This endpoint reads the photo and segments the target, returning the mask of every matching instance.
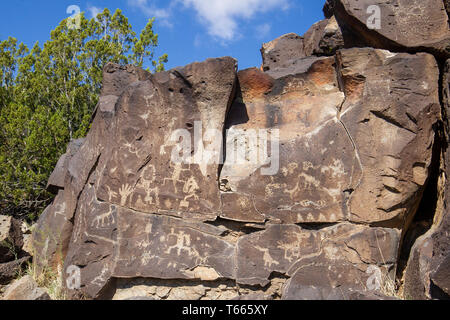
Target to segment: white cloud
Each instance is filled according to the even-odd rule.
[[[202,35],[197,34],[194,39],[194,45],[195,47],[199,47],[202,46],[203,42],[203,40],[201,36]]]
[[[155,17],[160,24],[170,27],[172,27],[171,21],[174,10],[182,6],[193,9],[196,13],[201,23],[205,25],[209,35],[219,40],[224,44],[228,41],[235,39],[243,34],[239,32],[240,26],[245,20],[249,20],[260,14],[266,13],[270,11],[287,10],[290,6],[290,0],[171,0],[168,6],[164,8],[158,6],[156,0],[128,0],[128,4],[132,7],[139,9],[142,13],[149,17]],[[255,29],[257,32],[257,36],[263,38],[270,32],[271,28],[270,24],[266,23],[257,26]]]
[[[202,22],[208,27],[208,33],[212,36],[226,41],[234,39],[238,33],[240,20],[247,20],[252,18],[258,14],[265,13],[271,10],[286,10],[289,5],[288,0],[176,0],[181,2],[187,7],[192,7],[197,13]],[[144,1],[142,0],[134,0],[137,1]]]
[[[98,7],[93,6],[89,6],[87,9],[89,12],[91,16],[91,18],[96,18],[99,13],[103,12],[103,9],[102,9]]]
[[[133,7],[135,7],[142,11],[142,13],[150,17],[154,17],[160,22],[167,23],[165,24],[170,24],[168,20],[171,14],[171,10],[170,7],[165,9],[166,8],[159,8],[154,5],[153,1],[145,0],[128,0],[128,4]]]
[[[263,23],[265,24],[257,25],[255,28],[256,37],[259,39],[262,39],[267,37],[270,33],[271,29],[271,25],[268,23]]]

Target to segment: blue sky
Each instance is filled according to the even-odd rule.
[[[161,0],[38,0],[21,0],[7,1],[3,0],[1,4],[0,19],[0,41],[12,36],[31,47],[38,40],[41,44],[49,38],[50,33],[61,21],[69,16],[66,12],[69,5],[76,5],[90,17],[97,11],[106,7],[113,11],[119,7],[127,17],[137,33],[143,28],[149,18],[156,16],[155,32],[159,34],[159,47],[156,54],[168,53],[169,57],[168,69],[211,57],[232,56],[238,59],[240,69],[257,66],[262,62],[259,50],[263,42],[268,42],[285,33],[294,32],[301,35],[314,23],[324,18],[322,10],[325,0]]]

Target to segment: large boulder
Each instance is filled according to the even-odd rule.
[[[444,216],[436,220],[431,229],[425,234],[417,239],[412,249],[405,272],[404,281],[404,294],[405,298],[418,300],[433,299],[450,299],[450,284],[449,280],[450,260],[450,239],[449,235],[450,221],[450,216],[447,210]],[[448,204],[448,194],[446,201]]]
[[[7,287],[3,295],[2,299],[5,300],[51,300],[51,299],[47,292],[43,289],[38,287],[38,286],[31,276],[27,275],[17,280]]]
[[[281,36],[278,38],[267,43],[264,43],[261,49],[263,63],[262,67],[263,71],[267,71],[281,67],[289,67],[292,61],[301,58],[306,57],[304,50],[303,38],[298,35],[294,33],[290,33]]]
[[[264,231],[241,237],[237,246],[237,281],[241,284],[266,286],[273,273],[281,273],[291,277],[284,290],[295,291],[302,286],[311,284],[323,288],[349,287],[362,290],[367,290],[366,284],[371,275],[370,269],[376,267],[380,277],[378,280],[381,285],[395,266],[400,235],[398,230],[393,229],[364,227],[343,223],[317,230],[311,230],[294,225],[271,225]],[[324,269],[331,275],[324,277]]]
[[[132,66],[106,65],[103,74],[103,86],[90,131],[85,139],[71,143],[57,165],[47,188],[57,194],[52,204],[43,213],[33,232],[36,273],[46,272],[46,268],[62,272],[62,280],[69,298],[107,299],[273,299],[390,299],[395,293],[398,253],[412,247],[405,273],[405,296],[415,298],[446,298],[449,290],[449,226],[448,204],[439,206],[431,229],[415,219],[418,208],[424,207],[423,199],[437,179],[441,123],[450,113],[450,61],[445,74],[440,74],[437,59],[448,56],[448,19],[442,0],[416,1],[379,1],[374,8],[369,1],[328,0],[324,10],[327,18],[312,26],[303,37],[291,32],[262,46],[263,66],[237,72],[237,61],[228,57],[212,59],[156,74]],[[372,28],[371,20],[380,8],[381,28]],[[442,171],[450,167],[448,151]],[[419,231],[425,233],[415,241]]]
[[[55,168],[49,178],[47,185],[47,190],[56,194],[57,194],[59,189],[64,189],[64,185],[69,163],[74,154],[75,154],[83,143],[85,139],[81,138],[80,139],[72,140],[68,145],[66,153],[61,156],[56,165]]]
[[[433,55],[422,53],[415,54],[393,53],[384,50],[362,49],[347,49],[337,54],[338,67],[341,86],[346,95],[346,99],[340,110],[339,117],[346,130],[351,138],[356,150],[359,166],[362,171],[356,186],[351,192],[348,203],[350,219],[356,222],[382,223],[402,228],[407,228],[416,211],[429,178],[430,168],[435,140],[435,127],[441,119],[441,111],[439,97],[439,68]]]
[[[27,256],[13,261],[4,263],[0,263],[0,285],[4,285],[9,283],[13,280],[19,276],[23,269],[26,265],[26,263],[30,261],[31,257]]]
[[[229,58],[211,59],[154,75],[135,67],[105,66],[103,89],[90,132],[83,143],[67,162],[64,184],[54,201],[41,216],[33,234],[38,273],[48,267],[58,270],[62,267],[63,282],[70,298],[116,299],[143,296],[159,299],[229,299],[239,296],[251,296],[294,299],[301,298],[378,299],[395,272],[402,230],[407,227],[418,206],[427,180],[435,137],[433,126],[440,118],[437,63],[431,55],[396,53],[366,48],[342,50],[332,57],[283,56],[265,72],[255,68],[236,72],[236,60]],[[153,279],[149,285],[131,285],[135,279]],[[442,283],[442,277],[436,273],[436,283]]]
[[[306,56],[310,56],[314,55],[321,56],[329,56],[334,55],[337,50],[345,47],[344,37],[341,29],[336,20],[334,16],[329,19],[322,20],[316,23],[305,33],[303,42],[304,44],[304,51]]]
[[[375,223],[398,228],[406,227],[417,208],[427,181],[435,134],[432,126],[440,120],[440,111],[438,87],[439,72],[435,58],[427,54],[397,54],[382,50],[366,49],[346,49],[338,52],[337,57],[308,60],[300,59],[288,68],[272,69],[265,73],[257,69],[244,70],[238,73],[241,94],[230,110],[225,163],[221,172],[223,211],[221,217],[242,222],[262,222],[269,220],[285,223],[332,223],[343,221],[362,223]],[[271,157],[259,152],[260,158],[248,155],[249,149],[257,153],[260,146],[275,149]],[[262,129],[266,136],[256,133]]]
[[[450,186],[448,182],[448,177],[450,177],[450,155],[448,151],[444,153],[441,170],[445,171],[445,175],[441,175],[439,186],[439,202],[431,229],[416,240],[412,249],[407,265],[404,278],[404,289],[406,298],[415,299],[450,299],[450,238],[449,234],[450,226],[450,214],[449,210],[450,200]],[[447,60],[443,70],[442,85],[443,106],[445,134],[443,144],[450,142],[450,127],[449,123],[450,107],[450,60]]]
[[[448,17],[443,0],[384,0],[375,2],[371,0],[327,0],[324,11],[326,17],[336,16],[339,24],[348,26],[355,34],[364,39],[367,44],[373,47],[388,49],[392,51],[425,51],[435,54],[440,57],[450,57],[450,31],[448,21]]]
[[[9,262],[13,260],[17,257],[20,252],[23,245],[23,238],[21,230],[21,223],[16,219],[10,216],[0,215],[0,263]]]
[[[64,192],[70,198],[66,203],[67,217],[75,212],[74,229],[65,263],[65,270],[71,266],[83,266],[81,282],[85,295],[96,298],[104,295],[113,277],[147,276],[156,277],[180,277],[185,278],[204,277],[193,269],[200,263],[194,255],[208,256],[212,268],[217,267],[221,276],[228,276],[233,268],[223,260],[233,248],[228,244],[219,240],[215,243],[212,237],[224,231],[194,222],[215,220],[220,213],[220,196],[217,183],[222,144],[200,145],[199,141],[187,141],[187,147],[194,146],[195,153],[187,155],[192,158],[172,163],[173,149],[179,137],[173,137],[173,133],[193,134],[194,138],[209,134],[210,142],[217,142],[216,133],[222,134],[226,113],[231,102],[236,78],[236,61],[231,58],[219,58],[153,75],[129,66],[125,68],[114,65],[106,65],[100,104],[90,132],[84,143],[70,161],[69,174],[74,178],[66,180]],[[180,255],[187,239],[196,239],[199,247],[186,252],[187,256]],[[141,256],[144,247],[161,252],[148,252],[138,261],[134,259],[137,255]],[[213,272],[206,272],[206,277],[219,277]],[[202,162],[202,157],[211,156],[210,161]],[[204,243],[214,243],[211,248],[204,247]],[[179,218],[194,220],[189,223]],[[181,268],[177,261],[186,267]]]
[[[62,266],[68,247],[72,232],[73,224],[71,220],[71,216],[68,211],[64,197],[64,191],[60,189],[51,206],[47,207],[41,215],[39,220],[34,229],[31,240],[32,244],[32,249],[35,267],[37,273],[46,272],[52,270],[57,270]]]

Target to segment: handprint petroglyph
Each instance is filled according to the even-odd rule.
[[[133,189],[130,185],[126,184],[119,189],[119,193],[121,198],[120,203],[121,206],[125,206],[128,198],[131,193],[132,193]]]

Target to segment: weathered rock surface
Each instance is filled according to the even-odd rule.
[[[333,15],[330,19],[326,19],[316,23],[305,33],[304,38],[304,52],[306,56],[311,56],[315,55],[320,56],[329,56],[334,55],[337,50],[345,47],[344,38],[341,29]]]
[[[124,275],[135,267],[126,262],[143,253],[134,251],[127,243],[145,239],[149,232],[146,228],[153,223],[158,226],[167,225],[167,229],[160,231],[168,238],[167,258],[155,256],[161,265],[154,265],[155,261],[151,254],[141,260],[142,275],[164,276],[161,272],[167,272],[166,277],[183,274],[171,259],[181,252],[183,244],[171,244],[177,240],[177,235],[186,232],[188,237],[193,236],[190,224],[184,226],[184,221],[158,217],[150,214],[158,214],[202,221],[215,220],[220,212],[220,196],[217,186],[219,162],[208,165],[192,163],[171,163],[172,151],[175,140],[171,141],[172,131],[183,129],[191,132],[212,129],[222,132],[226,114],[235,84],[236,61],[230,58],[221,58],[193,64],[184,68],[154,75],[130,67],[126,69],[111,65],[106,67],[103,91],[93,128],[78,152],[69,163],[69,173],[74,176],[81,175],[74,168],[82,168],[82,178],[70,183],[72,205],[65,210],[71,215],[76,207],[75,226],[65,265],[85,266],[83,280],[90,284],[85,287],[91,296],[97,296],[113,274]],[[107,143],[100,143],[100,129],[108,122],[108,133],[111,138]],[[137,230],[130,229],[127,222],[130,215],[136,217],[134,221],[145,228]],[[180,228],[170,235],[170,221],[180,221]],[[219,160],[221,144],[218,149],[212,151]],[[86,151],[89,165],[80,158]],[[146,241],[166,243],[156,237]],[[200,251],[204,256],[208,250],[201,245]],[[195,267],[196,256],[192,256],[191,267]],[[186,274],[190,267],[186,261]],[[97,256],[92,264],[91,256]],[[136,74],[140,74],[139,78],[132,78]],[[78,206],[75,195],[79,196]],[[205,243],[210,238],[206,234]],[[230,272],[225,270],[225,277]],[[84,179],[86,186],[81,185]],[[215,250],[224,249],[220,246]]]
[[[23,245],[23,239],[21,231],[21,225],[19,221],[14,218],[10,216],[6,216],[0,215],[0,263],[9,262],[15,259],[15,258],[20,251]]]
[[[275,272],[292,276],[288,287],[302,284],[302,279],[298,274],[304,275],[307,281],[314,281],[314,277],[320,278],[323,283],[315,282],[317,286],[323,285],[324,287],[346,285],[354,287],[364,285],[369,275],[364,274],[369,265],[379,265],[385,268],[393,267],[396,260],[399,238],[399,232],[393,229],[371,228],[346,224],[340,224],[317,231],[304,229],[295,225],[271,225],[264,231],[241,237],[237,246],[237,282],[243,284],[264,286],[268,284],[270,275]],[[337,267],[338,271],[333,270],[335,277],[331,276],[325,278],[323,272],[317,272],[320,268],[330,270]],[[340,264],[346,265],[346,268],[339,268]]]
[[[300,58],[306,57],[304,50],[303,38],[298,35],[294,33],[290,33],[282,36],[270,42],[263,44],[261,51],[262,56],[263,60],[263,65],[262,67],[263,71],[267,71],[281,67],[289,67],[291,62]]]
[[[47,185],[47,189],[51,192],[57,194],[59,189],[64,189],[65,178],[66,178],[68,168],[68,164],[73,156],[78,150],[85,140],[83,138],[71,141],[68,146],[65,154],[61,156],[57,164],[56,165],[54,170],[49,178]]]
[[[434,294],[440,298],[444,298],[449,299],[450,297],[450,255],[447,255],[441,262],[440,264],[430,277],[434,286],[438,288],[437,292]]]
[[[418,238],[411,251],[411,253],[405,273],[404,284],[405,299],[450,299],[449,284],[449,276],[450,238],[449,234],[450,222],[450,217],[447,211],[441,221],[436,221],[433,227],[424,235]]]
[[[348,26],[355,34],[364,39],[367,44],[373,47],[388,49],[392,51],[424,51],[433,53],[441,57],[450,57],[450,31],[448,23],[448,17],[443,0],[384,0],[375,2],[370,0],[327,0],[324,10],[326,18],[334,15],[340,24]]]
[[[290,298],[309,293],[310,281],[316,279],[317,298],[339,297],[334,288],[341,287],[351,292],[363,292],[370,275],[370,266],[377,266],[381,283],[395,268],[400,237],[399,229],[377,228],[361,225],[374,222],[402,228],[404,219],[415,213],[430,163],[434,136],[432,126],[439,118],[437,78],[438,71],[433,57],[425,54],[410,55],[370,49],[341,50],[336,57],[302,58],[264,72],[257,69],[243,70],[236,75],[235,60],[227,58],[215,59],[153,76],[131,67],[106,66],[103,92],[92,128],[86,140],[68,162],[64,187],[40,219],[34,235],[38,264],[55,268],[64,259],[64,283],[71,280],[70,267],[80,267],[80,288],[69,288],[69,295],[74,298],[80,295],[95,298],[113,297],[119,279],[160,279],[166,281],[208,282],[233,281],[243,286],[261,288],[242,292],[226,285],[224,290],[193,294],[192,287],[172,289],[152,295],[133,290],[115,298],[147,296],[157,299],[184,299],[208,297],[220,299],[250,294]],[[210,128],[223,132],[227,127],[224,166],[219,168],[219,163],[177,164],[172,162],[171,132],[180,127],[192,132],[201,120],[203,132]],[[275,148],[257,161],[231,162],[232,156],[242,157],[233,147],[235,141],[244,138],[247,150],[259,150],[258,141],[250,141],[253,129],[268,130],[265,142],[272,147],[279,143],[279,155],[275,158]],[[314,230],[301,227],[299,223],[307,224],[328,223],[337,224]],[[240,82],[234,103],[233,89],[236,77]],[[290,278],[289,282],[275,280],[274,273]],[[121,92],[109,92],[120,84]],[[326,269],[329,277],[320,277]],[[270,173],[263,176],[261,168]]]
[[[415,213],[428,178],[435,136],[434,126],[441,118],[438,87],[439,72],[436,61],[432,55],[421,53],[413,55],[403,53],[397,54],[381,50],[363,49],[347,49],[337,54],[338,67],[343,90],[347,97],[340,111],[340,118],[355,146],[359,165],[362,172],[348,202],[350,220],[360,222],[382,222],[404,227]]]
[[[14,282],[6,289],[2,299],[5,300],[51,300],[50,297],[44,289],[38,287],[38,286],[31,276],[25,276]]]
[[[405,237],[410,226],[421,225],[413,221],[427,191],[432,187],[440,150],[440,125],[450,113],[450,104],[445,102],[443,120],[440,97],[449,97],[448,75],[443,75],[443,93],[439,92],[440,71],[437,60],[447,55],[448,21],[442,1],[380,1],[382,30],[368,29],[365,15],[369,1],[329,0],[324,9],[327,19],[315,24],[303,37],[290,33],[262,46],[263,67],[237,71],[236,61],[229,57],[208,60],[153,75],[135,67],[109,64],[104,69],[102,93],[93,118],[92,128],[85,139],[71,144],[59,162],[49,182],[49,189],[57,193],[55,200],[42,215],[32,236],[38,270],[62,268],[63,280],[70,298],[155,299],[391,299],[401,246],[413,245],[405,274],[405,296],[416,298],[445,298],[448,294],[449,214],[437,204],[433,227],[417,240]],[[450,154],[444,153],[447,163],[443,170],[450,167]],[[384,49],[359,48],[368,45]]]
[[[286,223],[351,221],[369,223],[388,223],[402,228],[405,219],[414,215],[428,176],[434,138],[433,126],[440,118],[438,83],[439,72],[434,57],[426,54],[398,54],[372,49],[349,49],[338,52],[337,57],[314,60],[304,72],[293,67],[290,74],[286,69],[273,69],[265,73],[255,69],[240,71],[238,76],[242,95],[232,106],[229,117],[232,124],[227,134],[227,150],[231,150],[235,144],[255,143],[249,149],[257,150],[257,143],[265,144],[261,139],[251,141],[253,132],[262,128],[270,131],[279,130],[279,159],[262,158],[257,162],[244,159],[245,154],[237,154],[243,163],[235,161],[235,155],[227,156],[221,175],[223,207],[222,217],[238,221],[262,222],[268,219]],[[279,163],[279,170],[274,174],[266,175],[267,163]]]
[[[28,261],[30,261],[31,257],[27,256],[29,257],[24,257],[13,261],[4,263],[0,263],[0,285],[4,285],[9,283],[14,279],[18,277],[21,271],[25,266]]]
[[[66,254],[72,231],[72,226],[71,217],[66,209],[66,203],[64,197],[64,190],[60,190],[58,193],[51,206],[47,207],[41,215],[32,236],[33,255],[35,266],[38,270],[38,272],[43,271],[48,267],[56,271],[63,262]]]
[[[450,299],[450,277],[449,273],[450,267],[449,263],[450,259],[450,214],[449,210],[450,198],[450,187],[448,181],[450,174],[450,156],[448,151],[443,153],[441,169],[446,173],[441,175],[440,184],[441,196],[443,203],[438,205],[431,229],[422,236],[418,238],[412,248],[406,269],[404,278],[405,286],[405,297],[412,299]],[[445,132],[446,133],[444,138],[447,145],[450,141],[450,128],[448,119],[450,108],[450,60],[448,60],[443,70],[442,85],[443,95],[443,108]]]

